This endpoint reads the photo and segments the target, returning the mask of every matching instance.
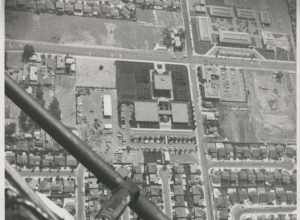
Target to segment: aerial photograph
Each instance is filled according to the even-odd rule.
[[[5,0],[5,177],[5,220],[297,220],[297,193],[296,92],[296,0]]]

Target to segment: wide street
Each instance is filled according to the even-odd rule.
[[[78,220],[81,219],[85,219],[85,194],[84,175],[84,170],[85,168],[80,164],[77,169],[76,172],[77,183],[76,194],[76,216]]]
[[[201,95],[200,90],[197,83],[198,81],[195,66],[191,65],[190,66],[190,74],[191,94],[193,102],[194,112],[194,120],[196,124],[196,128],[195,132],[198,145],[198,156],[200,160],[201,167],[201,171],[203,176],[204,194],[208,212],[207,213],[207,219],[214,219],[213,216],[213,207],[211,195],[211,189],[209,181],[208,166],[207,159],[205,153],[203,145],[202,147],[203,141],[203,125],[201,111]]]
[[[208,64],[212,63],[220,65],[234,66],[248,68],[270,69],[279,70],[296,71],[296,62],[286,62],[266,60],[258,60],[254,61],[243,59],[235,58],[237,59],[227,58],[220,58],[204,56],[190,56],[186,57],[180,53],[176,55],[173,53],[165,51],[158,51],[132,50],[116,48],[110,48],[98,46],[79,46],[58,44],[42,42],[7,39],[6,38],[5,45],[6,50],[22,50],[26,44],[32,44],[37,52],[54,53],[59,53],[64,54],[68,53],[74,55],[91,56],[112,58],[116,59],[135,60],[148,61],[152,62],[155,61],[171,63],[192,64]]]

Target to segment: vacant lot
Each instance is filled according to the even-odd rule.
[[[80,96],[81,103],[77,102],[78,110],[78,114],[81,118],[85,118],[85,122],[81,122],[86,126],[86,131],[85,129],[88,144],[89,144],[102,156],[108,161],[111,161],[113,157],[113,153],[118,150],[119,145],[118,140],[116,136],[118,131],[117,105],[116,90],[108,89],[92,88],[94,89],[89,89],[89,95],[84,95]],[[104,109],[103,100],[103,95],[108,93],[111,97],[112,103],[112,117],[105,118],[103,114]],[[105,124],[112,124],[112,129],[111,133],[105,133],[104,128]]]
[[[250,120],[250,118],[249,111],[245,110],[238,110],[237,107],[242,107],[240,108],[247,107],[242,104],[234,104],[226,102],[227,103],[221,103],[219,107],[220,117],[220,134],[224,137],[228,138],[230,141],[241,142],[253,142],[257,141],[255,129],[252,124]]]
[[[32,13],[6,10],[6,37],[12,39],[29,40],[42,41],[62,44],[77,45],[94,45],[132,49],[152,50],[155,44],[156,43],[162,41],[162,29],[165,27],[173,27],[173,26],[181,23],[180,20],[176,19],[176,14],[169,13],[168,16],[159,12],[154,16],[152,11],[149,16],[145,15],[145,20],[150,20],[150,26],[141,22],[136,22],[117,20],[92,18],[72,16],[59,16],[47,14],[43,14],[37,15]],[[151,24],[151,20],[152,20],[155,25]]]
[[[113,60],[103,59],[88,57],[76,57],[77,70],[76,79],[76,85],[82,87],[90,87],[111,88],[115,88],[116,72],[114,62]]]
[[[220,131],[221,135],[233,141],[250,142],[261,141],[259,142],[268,141],[280,142],[287,141],[293,141],[296,137],[296,110],[295,73],[283,73],[281,80],[277,80],[274,73],[272,71],[250,70],[245,70],[245,78],[246,88],[248,92],[248,103],[221,103],[219,107],[220,115]]]
[[[54,94],[57,98],[60,104],[61,113],[61,117],[62,121],[65,125],[75,127],[75,117],[76,119],[75,110],[75,85],[76,81],[74,76],[64,76],[66,75],[58,76],[58,74],[55,78],[55,89]]]
[[[240,69],[230,68],[232,69],[227,69],[223,71],[221,71],[220,80],[221,78],[221,99],[225,101],[229,101],[244,102],[245,100],[245,91],[244,84],[243,71],[238,70]]]
[[[252,71],[247,71],[247,81],[250,92],[249,100],[249,104],[251,108],[251,120],[255,129],[257,138],[261,140],[286,140],[295,139],[296,131],[296,77],[295,73],[284,73],[280,81],[276,80],[275,76],[273,72],[261,71]]]

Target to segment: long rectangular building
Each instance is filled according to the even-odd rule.
[[[237,15],[238,18],[251,19],[255,19],[256,17],[256,11],[254,10],[248,9],[244,9],[238,8],[236,9]]]
[[[212,40],[211,33],[211,28],[210,24],[209,17],[205,17],[201,16],[200,18],[199,16],[199,28],[200,40],[203,41],[210,41]]]
[[[245,32],[241,32],[227,31],[220,30],[219,33],[219,38],[221,43],[230,44],[251,45],[251,38],[249,34]]]
[[[210,14],[211,16],[220,17],[233,18],[234,16],[234,11],[232,7],[218,6],[210,6],[209,8]]]
[[[111,96],[106,94],[103,97],[103,102],[104,112],[103,112],[105,117],[111,117],[112,115],[112,107]]]

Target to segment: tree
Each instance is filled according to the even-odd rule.
[[[183,28],[179,28],[178,33],[178,35],[182,41],[183,40],[185,39],[185,30]]]
[[[74,216],[76,213],[75,203],[73,202],[68,202],[66,203],[64,208],[72,215]]]
[[[163,31],[163,44],[168,48],[172,46],[172,39],[171,34],[169,30],[170,29],[164,28]]]
[[[43,89],[43,88],[41,84],[39,84],[37,85],[36,94],[36,98],[39,103],[44,107],[45,102],[44,99],[43,94],[44,96]]]
[[[61,112],[60,108],[59,103],[56,97],[53,97],[53,99],[49,106],[48,111],[49,109],[49,111],[52,115],[54,117],[59,120],[61,120]]]
[[[28,62],[29,58],[35,53],[34,47],[32,45],[26,44],[24,47],[22,57],[22,61],[24,62]]]
[[[24,131],[27,131],[27,118],[28,116],[24,113],[26,112],[21,111],[19,117],[19,124],[20,128]]]
[[[16,129],[16,123],[11,123],[7,125],[5,125],[5,136],[10,136],[15,133]]]

